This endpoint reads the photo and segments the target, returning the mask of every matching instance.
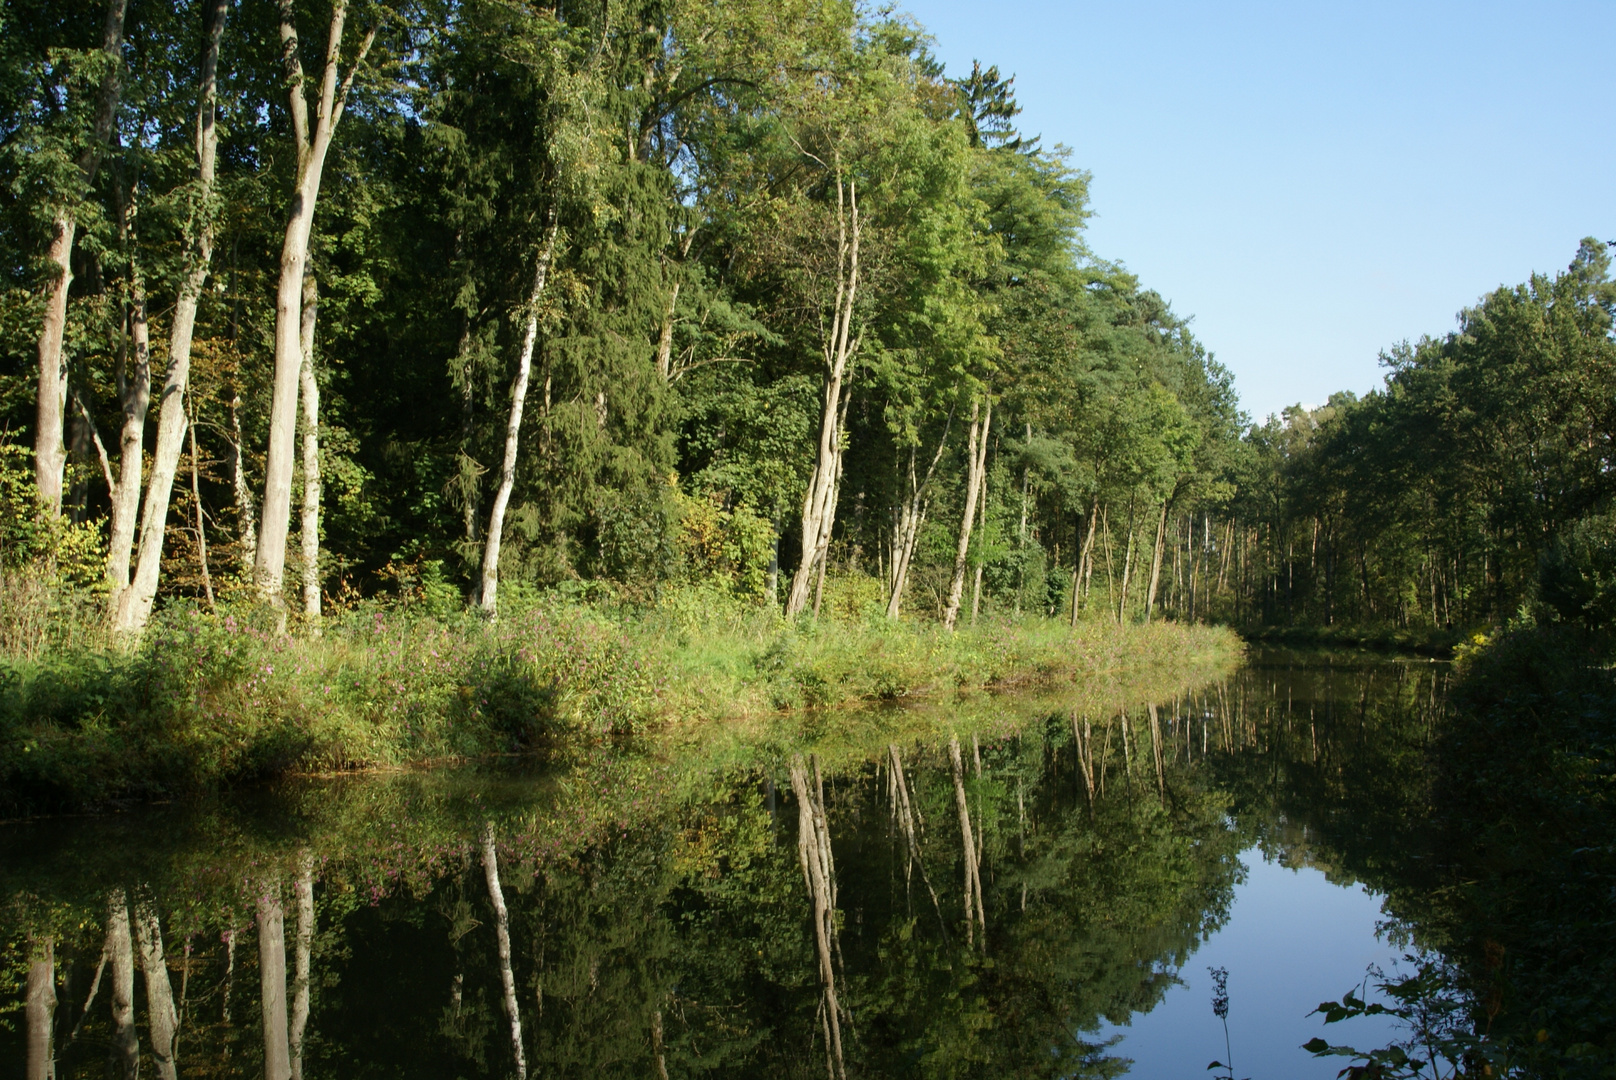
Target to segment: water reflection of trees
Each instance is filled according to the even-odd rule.
[[[313,785],[250,801],[14,828],[1,837],[9,999],[22,1008],[15,1031],[0,1033],[0,1055],[56,1064],[57,1077],[102,1075],[109,1061],[142,1061],[159,1076],[755,1076],[1103,1076],[1124,1068],[1083,1033],[1155,1004],[1202,937],[1226,917],[1243,841],[1172,705],[1105,714],[1060,709],[1008,726],[988,703],[981,723],[963,710],[950,737],[786,753],[678,785],[642,765],[571,782],[425,776]]]

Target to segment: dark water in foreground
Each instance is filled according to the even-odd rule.
[[[1379,1046],[1396,1034],[1387,1028],[1328,1033],[1308,1012],[1399,951],[1376,936],[1384,852],[1374,820],[1410,804],[1417,753],[1441,704],[1445,668],[1420,662],[1263,653],[1224,683],[1172,700],[1105,708],[1045,700],[975,700],[947,710],[828,718],[816,744],[731,747],[699,760],[655,761],[622,747],[578,765],[527,773],[474,769],[312,781],[201,805],[0,826],[1,1077],[28,1075],[27,1060],[53,1054],[58,1078],[120,1076],[134,1053],[145,1076],[264,1076],[346,1077],[1113,1076],[1206,1076],[1206,1062],[1227,1056],[1205,968],[1228,968],[1233,1062],[1242,1078],[1332,1077],[1344,1062],[1314,1060],[1297,1046],[1317,1033]]]

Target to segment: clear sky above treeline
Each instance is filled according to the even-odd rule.
[[[936,51],[953,75],[968,72],[974,57],[1015,75],[1024,130],[1073,148],[1073,163],[1093,172],[1090,247],[1100,257],[1119,260],[1194,320],[1195,333],[1234,373],[1244,406],[1257,419],[1292,403],[1318,404],[1339,388],[1363,393],[1380,383],[1379,351],[1401,340],[1450,331],[1457,311],[1493,288],[1566,267],[1584,235],[1616,241],[1616,2],[1456,3],[1126,3],[1059,0],[907,0],[904,7],[936,37]]]

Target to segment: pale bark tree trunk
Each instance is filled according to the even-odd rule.
[[[1076,628],[1085,592],[1084,586],[1087,574],[1091,572],[1094,541],[1096,536],[1099,514],[1099,505],[1097,495],[1091,505],[1087,533],[1074,568],[1070,620],[1070,626]]]
[[[821,1015],[827,1039],[827,1070],[833,1080],[846,1080],[840,1024],[842,1013],[837,991],[834,954],[839,948],[835,926],[836,890],[834,864],[823,800],[823,786],[816,759],[806,764],[801,754],[793,754],[790,764],[790,778],[799,810],[799,860],[812,903],[816,950],[823,995]],[[813,769],[812,785],[807,771]]]
[[[525,1080],[527,1073],[519,1007],[512,964],[508,914],[500,882],[493,826],[491,822],[485,824],[481,845],[482,862],[491,903],[496,917],[495,926],[502,987],[503,1007],[508,1019],[516,1073],[519,1080]]]
[[[194,331],[200,297],[210,269],[214,235],[212,203],[217,149],[216,110],[218,61],[228,5],[224,0],[208,0],[208,34],[202,63],[196,137],[198,171],[189,270],[177,297],[169,338],[167,371],[159,401],[159,418],[153,462],[142,508],[138,558],[132,583],[114,613],[115,627],[124,632],[139,632],[149,619],[158,585],[170,498],[183,440],[189,425],[185,406]],[[240,436],[237,422],[236,479],[239,494],[246,494],[240,470]],[[242,533],[249,545],[254,535],[249,512]],[[199,539],[201,505],[198,497]]]
[[[977,553],[972,594],[971,623],[975,624],[979,615],[983,579],[985,567],[986,518],[988,498],[987,474],[985,469],[986,447],[986,440],[984,437],[982,454],[984,465],[980,482],[981,488],[978,504],[976,529],[977,533]]]
[[[1029,504],[1030,467],[1024,465],[1021,487],[1020,518],[1018,532],[1018,553],[1025,553],[1027,539]],[[1015,612],[1019,616],[1021,612],[1026,581],[1025,568],[1025,561],[1024,556],[1018,575],[1018,581],[1015,608]],[[1031,425],[1029,421],[1026,425],[1026,442],[1031,443]]]
[[[257,901],[257,919],[259,943],[262,1022],[264,1045],[264,1080],[291,1080],[288,1027],[286,966],[284,924],[280,881],[267,880],[260,883]]]
[[[114,1050],[122,1065],[125,1080],[135,1080],[139,1073],[139,1043],[134,1012],[134,958],[126,894],[120,887],[111,891],[108,896],[108,916],[105,951],[112,967],[111,1010]]]
[[[659,330],[656,352],[656,367],[664,383],[670,382],[677,376],[673,369],[672,348],[678,298],[681,291],[682,281],[676,279],[671,284]],[[696,228],[686,228],[679,242],[679,256],[682,262],[688,258],[696,233]]]
[[[35,476],[39,499],[47,516],[56,517],[61,513],[63,473],[67,456],[63,437],[66,418],[67,374],[63,353],[69,289],[72,281],[71,261],[77,222],[75,205],[80,193],[76,192],[56,210],[47,258],[53,276],[46,286],[45,307],[38,344],[35,449]],[[106,69],[100,83],[90,142],[76,160],[81,192],[89,191],[111,137],[121,91],[123,29],[127,0],[108,0],[101,44]]]
[[[289,529],[295,439],[303,355],[302,340],[304,279],[314,212],[320,190],[323,169],[334,131],[342,116],[352,81],[373,43],[376,30],[368,31],[360,46],[357,58],[339,87],[338,72],[347,10],[346,0],[334,1],[316,114],[311,128],[297,33],[293,0],[280,0],[280,29],[296,159],[295,183],[282,246],[276,307],[275,360],[261,524],[254,568],[255,584],[266,598],[281,607],[287,534]]]
[[[923,477],[917,476],[914,447],[909,448],[905,492],[894,518],[887,585],[889,590],[886,614],[889,619],[898,620],[908,575],[918,538],[929,508],[929,486],[946,449],[952,418],[951,412],[932,458]]]
[[[188,423],[191,468],[190,473],[192,498],[195,512],[200,572],[206,601],[210,611],[216,612],[216,604],[211,580],[204,509],[201,498],[199,483],[199,460],[194,419],[190,419]]]
[[[656,363],[658,372],[664,382],[670,381],[674,319],[677,302],[682,283],[676,281],[672,284],[663,320],[660,327],[656,352]]]
[[[533,288],[530,295],[516,374],[513,383],[500,478],[493,500],[482,560],[480,605],[484,613],[491,617],[497,614],[497,600],[500,552],[505,514],[514,484],[519,446],[519,435],[538,329],[539,305],[545,289],[557,239],[558,226],[552,210],[536,265]]]
[[[232,478],[236,505],[241,553],[240,560],[243,576],[249,578],[256,561],[257,539],[257,515],[250,485],[246,476],[242,429],[240,418],[242,403],[238,392],[232,396],[230,407],[233,440],[232,449]]]
[[[48,937],[41,943],[40,954],[31,960],[28,968],[24,1003],[26,1039],[25,1077],[29,1080],[56,1080],[53,1022],[57,1001],[55,985],[54,940]]]
[[[966,499],[957,543],[955,560],[944,620],[945,627],[951,631],[955,628],[962,599],[970,541],[978,502],[981,492],[992,412],[992,400],[988,397],[985,411],[979,401],[973,401],[967,446],[967,474]]]
[[[136,258],[130,257],[129,346],[120,360],[118,376],[122,416],[119,444],[119,472],[116,484],[108,483],[111,506],[106,574],[108,585],[108,619],[115,629],[130,583],[130,563],[141,496],[145,429],[149,410],[151,386],[150,333],[142,275]],[[119,228],[126,242],[130,240],[135,197],[132,191]]]
[[[1172,499],[1164,500],[1156,531],[1150,578],[1147,591],[1146,622],[1151,622],[1156,599],[1166,540],[1166,528]]]
[[[832,530],[843,449],[841,423],[847,409],[842,400],[849,364],[859,348],[860,339],[851,332],[860,275],[861,226],[855,182],[844,180],[838,159],[835,178],[837,195],[837,255],[836,288],[830,330],[821,347],[825,366],[821,419],[816,464],[805,493],[802,516],[802,556],[788,593],[784,616],[792,619],[806,609],[817,566],[826,555]]]
[[[294,883],[294,894],[297,906],[298,920],[295,944],[295,968],[293,998],[288,1039],[291,1080],[301,1080],[304,1038],[310,1013],[311,969],[311,948],[316,927],[313,894],[313,858],[306,850],[300,855],[298,875]]]
[[[957,737],[950,737],[949,749],[956,806],[961,829],[964,869],[964,892],[967,945],[973,945],[976,929],[980,924],[982,939],[982,950],[986,952],[986,927],[980,880],[980,860],[964,784],[964,773],[960,745]]]
[[[1118,610],[1118,623],[1125,623],[1127,615],[1127,601],[1130,582],[1136,527],[1132,507],[1130,507],[1128,538],[1124,561],[1121,586],[1121,595]]]
[[[174,1002],[161,935],[159,919],[150,895],[137,895],[134,926],[141,957],[141,965],[146,991],[149,1030],[152,1046],[152,1057],[161,1080],[176,1080],[175,1046],[179,1027],[179,1017]]]
[[[1090,720],[1084,719],[1080,727],[1078,714],[1074,710],[1071,719],[1078,769],[1082,779],[1091,817],[1093,816],[1096,793],[1092,739],[1092,726]]]
[[[651,1027],[652,1045],[656,1072],[658,1080],[669,1080],[669,1074],[667,1069],[663,1033],[663,1022],[662,1013],[659,1008],[652,1013]]]
[[[303,501],[300,525],[304,615],[317,619],[321,613],[321,594],[319,569],[321,477],[319,451],[320,398],[314,365],[314,344],[318,302],[317,278],[306,267],[303,287],[300,341],[303,357],[300,375],[302,433]]]

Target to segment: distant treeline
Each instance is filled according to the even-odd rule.
[[[1606,243],[1585,239],[1567,271],[1494,291],[1460,314],[1456,331],[1400,346],[1381,356],[1388,371],[1384,387],[1360,399],[1344,392],[1317,409],[1293,408],[1249,432],[1232,507],[1237,550],[1240,622],[1275,624],[1371,623],[1445,627],[1507,621],[1522,612],[1599,627],[1616,615],[1616,520],[1610,516],[1616,481],[1616,342],[1611,338],[1616,295]]]

